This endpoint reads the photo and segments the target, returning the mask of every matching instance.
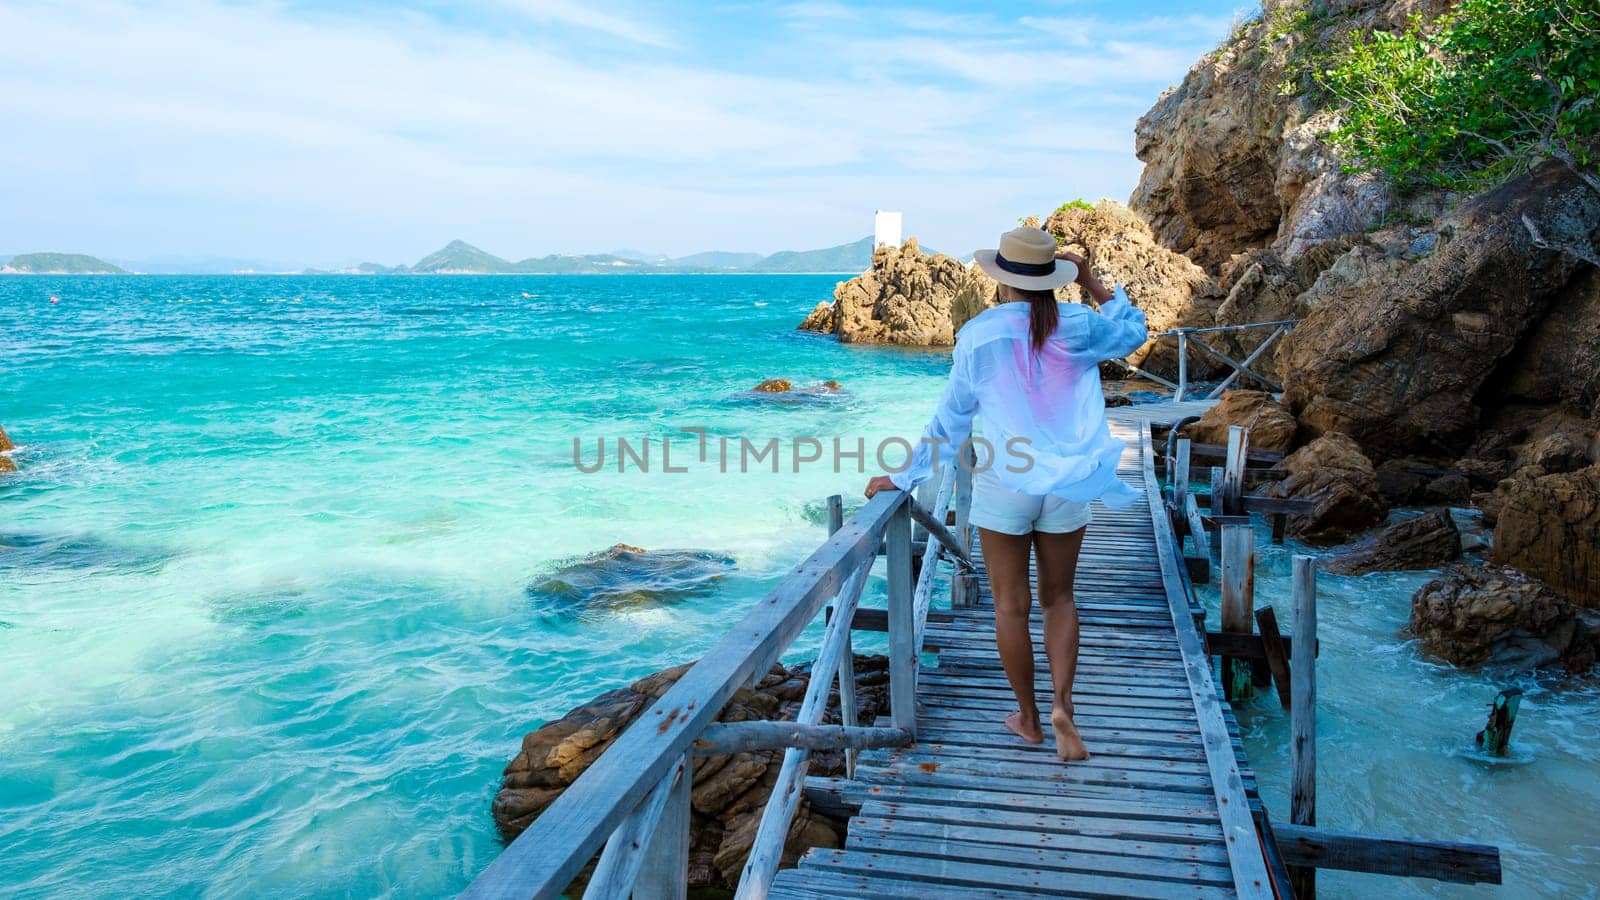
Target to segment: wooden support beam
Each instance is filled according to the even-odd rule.
[[[970,559],[972,532],[970,524],[970,511],[973,492],[973,478],[975,463],[975,448],[969,440],[964,447],[958,460],[953,501],[950,513],[955,536],[965,556]],[[976,579],[964,577],[967,573],[957,571],[951,579],[952,608],[966,608],[976,604],[978,599]]]
[[[1325,830],[1303,825],[1275,824],[1272,829],[1285,860],[1290,866],[1309,869],[1319,868],[1407,877],[1419,877],[1455,883],[1503,883],[1499,849],[1488,845],[1378,836]]]
[[[1233,515],[1244,514],[1243,501],[1244,475],[1248,442],[1248,429],[1236,425],[1229,428],[1227,451],[1224,467],[1223,482],[1223,513]]]
[[[1271,540],[1274,545],[1281,545],[1286,537],[1287,517],[1284,513],[1273,513],[1269,516],[1271,524]]]
[[[1511,688],[1500,691],[1493,702],[1485,728],[1476,735],[1476,743],[1479,748],[1493,755],[1502,756],[1506,754],[1523,692],[1520,688]]]
[[[692,774],[692,759],[685,757],[684,766],[672,787],[654,834],[649,839],[632,893],[633,900],[687,900],[688,862],[690,842]]]
[[[1210,354],[1233,368],[1237,374],[1242,374],[1251,378],[1266,386],[1273,392],[1283,392],[1283,387],[1275,381],[1249,369],[1243,364],[1217,349],[1198,336],[1189,335],[1189,339],[1202,350]]]
[[[583,897],[606,898],[630,895],[640,877],[646,858],[644,851],[652,841],[683,770],[681,763],[653,787],[641,802],[623,821],[608,839]],[[687,820],[683,828],[685,843],[688,835]]]
[[[1178,384],[1174,386],[1174,403],[1182,402],[1187,389],[1187,348],[1188,334],[1184,329],[1177,329]]]
[[[712,723],[692,745],[692,755],[704,757],[756,750],[794,748],[810,750],[865,749],[902,746],[910,742],[911,734],[904,729],[889,727],[849,727],[837,725],[807,724],[785,721],[758,720],[730,723]]]
[[[852,630],[882,633],[888,632],[888,618],[887,611],[882,609],[858,608],[855,612],[853,619]],[[952,612],[941,610],[930,610],[927,618],[930,623],[949,622],[953,617]],[[830,607],[829,616],[832,617],[832,608]],[[976,578],[974,574],[970,577]]]
[[[964,565],[971,567],[973,563],[966,550],[952,533],[930,512],[919,504],[913,504],[910,508],[912,518],[932,537]]]
[[[1209,562],[1213,557],[1211,542],[1196,502],[1194,495],[1190,494],[1185,499],[1183,512],[1193,544],[1196,555],[1204,558]]]
[[[1246,454],[1247,463],[1255,465],[1251,468],[1264,468],[1273,466],[1283,461],[1285,454],[1276,451],[1251,449]],[[1223,460],[1226,456],[1226,445],[1193,442],[1191,446],[1191,458],[1196,461],[1207,459]],[[1163,427],[1160,423],[1152,423],[1152,428],[1157,431],[1170,431],[1170,426]],[[1439,470],[1445,474],[1451,474],[1445,470]]]
[[[1291,708],[1291,690],[1289,664],[1289,652],[1281,636],[1274,609],[1270,606],[1265,606],[1254,612],[1266,664],[1270,671],[1272,680],[1283,708],[1287,709]]]
[[[1316,721],[1315,654],[1301,654],[1291,661],[1291,825],[1314,826],[1316,821]],[[1295,614],[1293,628],[1294,642],[1303,647],[1315,645],[1317,627],[1315,561],[1311,556],[1297,555],[1292,560],[1292,597]],[[1298,866],[1290,870],[1296,898],[1315,898],[1315,868]]]
[[[1252,364],[1263,354],[1266,349],[1288,330],[1288,326],[1280,326],[1272,333],[1243,361],[1242,366],[1247,369]],[[1207,399],[1217,399],[1238,377],[1241,371],[1237,369],[1229,375],[1207,395]]]
[[[1238,634],[1209,631],[1205,633],[1207,654],[1214,656],[1226,655],[1254,660],[1266,660],[1266,655],[1262,636],[1257,634]],[[1292,660],[1294,644],[1292,636],[1288,634],[1280,634],[1280,642],[1284,649],[1286,658]],[[1320,652],[1320,647],[1314,647],[1314,652]]]
[[[914,610],[911,533],[911,519],[908,503],[902,502],[894,511],[887,524],[885,535],[887,550],[887,609],[890,658],[890,698],[891,715],[895,725],[915,733],[916,713],[916,675],[918,667],[917,626]]]
[[[1185,509],[1189,494],[1191,442],[1188,438],[1179,438],[1176,442],[1172,472],[1169,473],[1169,478],[1174,488],[1174,504],[1179,511]]]
[[[847,628],[843,637],[843,650],[838,667],[838,689],[842,724],[847,727],[858,726],[858,710],[853,662],[854,657],[851,633]],[[833,495],[828,498],[828,528],[830,536],[843,527],[842,496]],[[846,777],[854,777],[858,752],[850,750],[845,753]],[[856,573],[864,580],[870,573],[871,563],[866,563],[863,571]],[[835,607],[829,606],[826,618],[831,619]]]
[[[1221,534],[1221,627],[1224,632],[1250,634],[1253,627],[1254,549],[1254,532],[1249,524],[1229,524],[1223,526]],[[1225,697],[1231,701],[1248,698],[1253,692],[1250,667],[1247,661],[1223,656],[1221,674]]]

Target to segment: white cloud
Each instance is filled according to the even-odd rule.
[[[511,257],[635,244],[667,252],[819,246],[866,234],[872,207],[904,206],[911,226],[932,245],[969,250],[1002,224],[1076,196],[1126,195],[1139,171],[1131,156],[1132,121],[1192,60],[1196,51],[1107,27],[1103,52],[1087,54],[1013,23],[924,20],[957,33],[894,31],[868,16],[771,44],[757,65],[722,64],[685,23],[670,32],[634,16],[561,2],[494,0],[522,18],[622,42],[621,48],[573,47],[568,35],[464,29],[417,12],[376,18],[326,13],[305,17],[280,6],[102,1],[71,6],[0,5],[0,120],[8,122],[0,166],[8,174],[7,215],[0,218],[0,251],[70,246],[115,257],[198,252],[299,257],[309,262],[406,261],[458,235]],[[811,5],[809,16],[857,13]],[[1189,43],[1215,43],[1212,35],[1188,34]]]

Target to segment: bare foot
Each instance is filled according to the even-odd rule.
[[[1051,719],[1055,740],[1057,756],[1064,762],[1083,761],[1091,758],[1075,725],[1071,710],[1058,707],[1052,708]]]
[[[1040,725],[1036,719],[1030,724],[1024,723],[1021,710],[1011,712],[1006,716],[1004,721],[1007,728],[1025,741],[1031,744],[1039,744],[1043,742],[1043,734]]]

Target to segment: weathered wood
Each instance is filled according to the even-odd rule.
[[[688,857],[690,841],[692,773],[692,760],[686,758],[671,789],[654,834],[650,837],[633,891],[633,900],[686,900],[688,876]]]
[[[1220,537],[1222,561],[1220,582],[1221,594],[1221,628],[1225,633],[1248,634],[1252,629],[1254,574],[1254,530],[1249,524],[1231,524],[1223,526]],[[1249,665],[1246,661],[1224,655],[1221,664],[1221,676],[1226,696],[1230,701],[1250,697],[1253,692]]]
[[[1303,653],[1293,657],[1291,665],[1291,802],[1290,825],[1314,826],[1316,822],[1316,721],[1315,654]],[[1317,626],[1315,574],[1315,563],[1313,557],[1297,555],[1292,560],[1292,597],[1295,613],[1293,632],[1295,644],[1302,647],[1315,646]],[[1315,896],[1315,868],[1297,866],[1290,870],[1297,897],[1311,898]]]
[[[1274,545],[1281,545],[1286,537],[1287,521],[1287,516],[1282,513],[1271,513],[1269,517],[1271,525],[1271,540]],[[1247,500],[1247,510],[1249,507],[1248,498]]]
[[[1332,831],[1296,824],[1275,824],[1273,830],[1286,861],[1296,867],[1329,869],[1409,877],[1419,877],[1455,883],[1503,883],[1499,849],[1488,845],[1391,837]]]
[[[1179,366],[1178,383],[1174,387],[1174,403],[1182,403],[1187,387],[1187,350],[1188,332],[1184,329],[1177,329],[1176,333],[1178,346],[1177,350],[1178,368]]]
[[[1174,504],[1179,511],[1185,509],[1189,496],[1191,441],[1187,438],[1179,438],[1176,442],[1173,469],[1169,476],[1174,488]]]
[[[1264,328],[1282,326],[1292,328],[1300,320],[1275,320],[1260,322],[1218,326],[1173,328],[1159,334],[1155,337],[1163,337],[1174,336],[1181,332],[1185,332],[1189,334],[1205,334],[1235,332]]]
[[[906,730],[890,727],[868,727],[802,723],[787,721],[754,720],[734,723],[712,723],[692,745],[692,755],[704,757],[767,749],[798,748],[813,750],[861,749],[902,746],[910,740]]]
[[[1223,513],[1230,515],[1241,515],[1245,512],[1242,504],[1246,455],[1248,444],[1248,430],[1242,426],[1234,425],[1229,428],[1228,440],[1223,479]]]
[[[934,514],[918,505],[913,505],[910,510],[914,520],[956,559],[967,565],[971,565],[971,560],[967,550],[947,527],[937,520]],[[941,497],[947,489],[941,489]],[[935,505],[941,505],[936,498]]]
[[[899,522],[904,586],[909,587],[909,517],[902,492],[885,491],[872,498],[830,539],[769,593],[630,727],[511,844],[462,893],[469,898],[529,896],[554,899],[568,885],[633,808],[681,761],[689,746],[735,692],[755,674],[766,671],[850,575],[867,562],[891,519]]]
[[[635,810],[628,815],[613,833],[607,842],[584,894],[586,898],[608,898],[630,895],[645,863],[645,851],[656,831],[682,769],[681,761],[679,766],[658,782]],[[687,841],[687,828],[683,833]]]
[[[858,608],[855,612],[853,619],[852,629],[856,631],[863,631],[881,633],[887,632],[889,628],[887,610],[870,608]],[[950,619],[951,613],[940,610],[930,610],[928,617],[928,622],[944,622]]]
[[[1239,634],[1219,632],[1205,632],[1205,640],[1207,653],[1214,656],[1224,655],[1254,660],[1263,660],[1267,658],[1262,636],[1257,634]],[[1292,635],[1279,633],[1279,641],[1283,648],[1286,658],[1293,659],[1294,645]],[[1314,652],[1319,652],[1321,647],[1313,647]]]
[[[1209,561],[1213,556],[1210,538],[1205,527],[1194,496],[1190,494],[1184,500],[1184,513],[1196,555],[1204,558]]]
[[[1275,612],[1271,606],[1265,606],[1255,611],[1255,617],[1260,633],[1258,639],[1262,648],[1265,662],[1270,671],[1272,680],[1283,708],[1288,709],[1291,705],[1291,690],[1289,666],[1289,652],[1280,634]]]
[[[970,513],[973,491],[973,475],[976,462],[974,447],[970,441],[962,448],[957,467],[953,502],[954,526],[954,535],[961,549],[960,557],[968,560],[970,569],[972,530],[970,523]],[[956,571],[951,580],[952,598],[952,608],[957,609],[967,608],[977,602],[979,588],[975,577],[969,572]]]
[[[1174,390],[1178,387],[1176,383],[1165,378],[1146,371],[1121,359],[1109,361],[1121,366],[1131,374],[1160,384]]]
[[[1175,555],[1170,551],[1171,537],[1163,530],[1168,527],[1153,469],[1153,454],[1148,429],[1139,435],[1149,509],[1157,539],[1158,559],[1172,623],[1179,640],[1185,677],[1201,729],[1201,738],[1234,877],[1234,886],[1239,898],[1268,898],[1271,892],[1259,841],[1249,809],[1233,746],[1222,719],[1220,703],[1202,642],[1190,615],[1188,596],[1182,590]]]
[[[1246,357],[1242,364],[1242,368],[1248,369],[1264,352],[1273,343],[1288,330],[1286,326],[1280,326],[1273,332],[1251,353]],[[1215,388],[1207,395],[1207,399],[1218,399],[1238,377],[1240,373],[1239,369],[1235,369]]]
[[[1190,335],[1190,339],[1202,350],[1210,354],[1233,368],[1236,374],[1241,374],[1257,381],[1264,385],[1271,391],[1279,393],[1283,391],[1282,385],[1275,381],[1248,368],[1243,364],[1217,349],[1202,338]]]
[[[1475,740],[1478,747],[1488,753],[1501,757],[1506,754],[1523,693],[1520,688],[1511,688],[1500,691],[1493,702],[1485,728],[1477,734]]]
[[[910,517],[908,506],[898,505],[887,522],[885,539],[887,543],[887,612],[890,658],[890,698],[891,714],[895,725],[915,733],[916,718],[915,691],[918,653],[911,566]]]
[[[853,664],[854,654],[851,634],[854,618],[852,614],[852,627],[845,629],[843,650],[838,667],[838,685],[842,724],[847,727],[856,727],[859,723],[855,678]],[[836,494],[828,497],[828,531],[831,536],[843,527],[842,497]],[[850,749],[845,752],[846,775],[853,778],[858,755],[856,750]],[[859,573],[864,579],[870,572],[870,563]],[[829,611],[830,621],[833,610],[830,606]]]
[[[1191,466],[1198,467],[1198,460],[1205,459],[1222,460],[1226,458],[1227,445],[1191,442]],[[1282,462],[1285,457],[1283,453],[1276,451],[1249,449],[1246,455],[1247,463],[1258,464],[1265,466],[1272,466]]]

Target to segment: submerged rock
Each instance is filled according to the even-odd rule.
[[[1388,506],[1378,489],[1375,471],[1356,443],[1347,436],[1335,433],[1325,435],[1289,455],[1282,464],[1287,477],[1267,487],[1266,496],[1314,501],[1315,509],[1312,514],[1289,516],[1288,533],[1309,543],[1326,545],[1340,543],[1353,534],[1381,523],[1388,513]]]
[[[15,446],[5,431],[3,427],[0,427],[0,452],[5,452],[15,449]]]
[[[1408,632],[1420,640],[1425,651],[1457,665],[1493,665],[1527,669],[1559,663],[1572,673],[1584,672],[1593,664],[1600,635],[1600,617],[1585,614],[1547,585],[1513,569],[1454,564],[1414,594]]]
[[[755,386],[752,390],[759,393],[774,393],[787,392],[791,390],[792,386],[791,382],[785,379],[768,379]]]
[[[16,472],[17,468],[14,461],[8,455],[0,455],[0,474]],[[0,454],[4,454],[14,449],[14,444],[1,426],[0,428]]]
[[[1201,419],[1185,428],[1184,435],[1199,443],[1226,445],[1230,426],[1237,425],[1250,429],[1249,449],[1287,453],[1293,448],[1297,425],[1295,419],[1267,393],[1253,390],[1231,390],[1223,393],[1217,404],[1205,412]]]
[[[673,602],[709,592],[717,582],[733,570],[735,563],[731,557],[704,550],[649,550],[624,544],[618,545],[568,564],[528,587],[526,591],[528,597],[547,609],[565,614],[600,611],[616,611],[632,607]]]
[[[1447,509],[1436,509],[1422,515],[1407,519],[1385,528],[1346,554],[1327,563],[1324,569],[1335,574],[1356,575],[1379,571],[1430,569],[1458,559],[1463,550],[1460,532],[1453,518]]]
[[[1503,484],[1503,497],[1499,503],[1495,523],[1493,556],[1496,563],[1515,567],[1543,580],[1577,604],[1588,607],[1600,607],[1600,464],[1579,471],[1540,475],[1525,472]]]
[[[507,766],[492,806],[493,817],[504,840],[515,838],[599,757],[611,743],[691,667],[685,664],[650,675],[625,688],[610,691],[527,734],[516,757]],[[781,766],[783,751],[770,750],[696,759],[693,772],[689,888],[729,889],[736,883],[747,857],[762,813]],[[810,667],[777,665],[755,687],[738,690],[718,715],[716,721],[793,720],[809,683]],[[788,835],[782,864],[792,866],[807,847],[841,847],[844,827],[815,813],[802,797]],[[868,724],[887,711],[887,658],[882,656],[855,656],[858,720]],[[811,754],[812,775],[843,775],[843,755],[836,750]],[[838,695],[832,692],[824,723],[839,723]]]

